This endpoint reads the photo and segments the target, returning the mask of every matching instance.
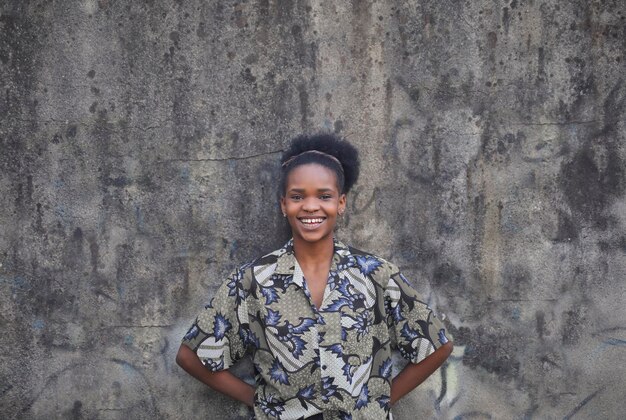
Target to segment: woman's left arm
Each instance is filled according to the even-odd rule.
[[[392,405],[423,382],[443,364],[452,352],[453,348],[453,343],[450,341],[442,345],[426,358],[418,363],[408,363],[405,368],[392,380],[390,402]]]

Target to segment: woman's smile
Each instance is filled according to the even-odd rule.
[[[312,230],[317,228],[327,219],[324,217],[302,217],[297,219],[308,229]]]

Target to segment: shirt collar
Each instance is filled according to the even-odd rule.
[[[356,261],[348,246],[343,243],[336,238],[333,238],[334,246],[334,251],[330,271],[335,272],[343,270],[356,265]],[[291,238],[282,248],[277,251],[278,256],[275,274],[293,275],[296,268],[297,264],[293,247],[293,238]]]

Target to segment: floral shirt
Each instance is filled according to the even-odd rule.
[[[183,339],[183,343],[195,351],[206,367],[214,371],[228,368],[248,351],[252,354],[257,386],[254,401],[255,416],[259,419],[300,419],[323,413],[324,419],[390,419],[390,387],[392,368],[391,350],[397,348],[405,359],[415,364],[447,342],[445,327],[396,267],[382,258],[353,249],[335,240],[334,255],[322,303],[318,311],[313,303],[290,240],[284,247],[239,268],[222,285],[211,302],[199,315]]]

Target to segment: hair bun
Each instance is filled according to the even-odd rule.
[[[322,154],[331,155],[327,158],[333,158],[337,160],[341,166],[343,178],[343,192],[347,193],[357,181],[359,174],[359,169],[360,163],[357,149],[346,140],[333,133],[319,133],[311,135],[301,135],[294,138],[291,142],[289,147],[285,152],[281,160],[281,164],[289,167],[289,161],[297,158],[303,153],[310,151],[316,151]]]

